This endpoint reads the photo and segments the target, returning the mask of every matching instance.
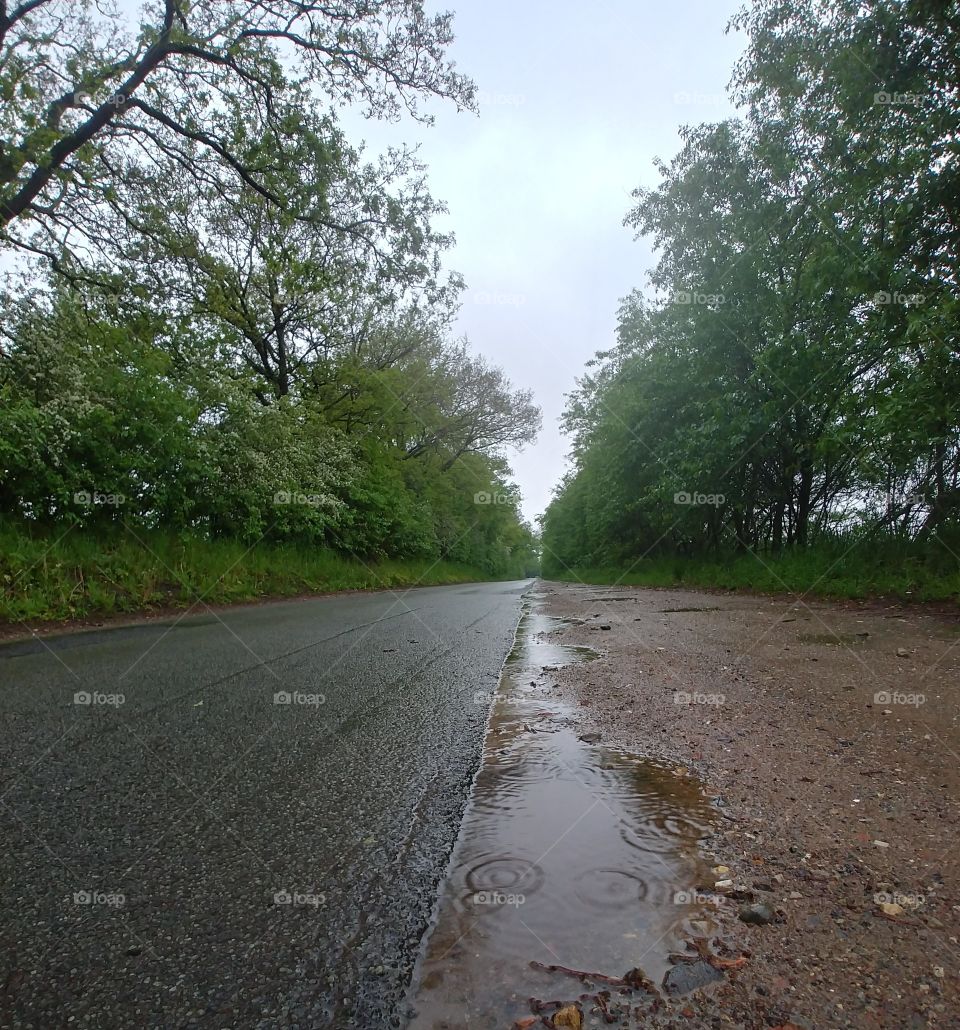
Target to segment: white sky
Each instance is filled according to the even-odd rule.
[[[633,287],[641,287],[654,260],[647,242],[636,242],[621,222],[632,205],[631,190],[658,182],[652,159],[670,159],[680,147],[679,126],[722,119],[733,112],[724,91],[744,43],[742,36],[723,32],[741,0],[591,0],[447,0],[439,6],[455,9],[456,42],[451,52],[459,70],[474,79],[480,91],[480,118],[436,105],[434,127],[370,122],[351,112],[341,112],[341,121],[354,143],[366,138],[371,152],[402,142],[419,143],[432,194],[448,204],[451,215],[437,226],[458,238],[445,263],[465,276],[468,285],[456,331],[469,337],[474,348],[504,368],[516,385],[532,390],[545,415],[539,443],[509,457],[524,498],[524,513],[531,521],[544,509],[564,469],[568,445],[557,424],[565,399],[590,356],[613,343],[618,303]]]

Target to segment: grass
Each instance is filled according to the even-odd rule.
[[[0,522],[0,621],[43,621],[138,612],[167,607],[187,607],[200,598],[212,605],[341,590],[391,588],[468,582],[495,578],[480,569],[433,560],[385,561],[370,565],[324,550],[263,542],[252,548],[236,542],[204,539],[161,532],[126,532],[101,539],[76,529],[51,534],[32,532],[20,524]]]
[[[552,578],[600,585],[617,583],[633,586],[670,587],[683,586],[743,590],[764,593],[801,593],[814,597],[856,599],[879,597],[918,601],[960,601],[960,563],[947,554],[922,555],[910,547],[883,541],[850,546],[850,542],[837,541],[777,557],[748,554],[719,559],[643,558],[632,566],[559,570]]]

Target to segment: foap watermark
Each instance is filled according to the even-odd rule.
[[[473,698],[473,703],[478,706],[484,707],[488,707],[499,700],[508,704],[519,703],[530,699],[519,694],[512,694],[501,693],[497,691],[479,691],[474,693]]]
[[[73,503],[82,507],[107,506],[118,507],[124,503],[126,499],[125,495],[121,493],[106,493],[95,490],[91,491],[76,491],[73,495]]]
[[[881,705],[902,705],[918,707],[924,704],[927,700],[924,694],[920,693],[910,693],[894,691],[878,691],[873,696],[874,704]]]
[[[674,494],[674,503],[680,505],[700,506],[705,505],[719,507],[725,503],[725,495],[721,494],[679,491]]]
[[[715,293],[704,293],[696,291],[674,291],[669,295],[668,302],[677,305],[702,305],[714,307],[726,303],[725,294]]]
[[[924,295],[920,293],[916,293],[906,294],[898,292],[879,291],[873,295],[873,303],[880,306],[891,305],[896,305],[910,307],[915,307],[923,305],[926,299]]]
[[[124,894],[116,892],[109,892],[93,890],[81,890],[73,893],[73,901],[74,905],[93,906],[122,907],[125,903],[126,899]]]
[[[684,692],[675,692],[673,698],[673,703],[677,705],[697,705],[720,706],[725,703],[725,695],[717,693]]]
[[[905,909],[917,909],[925,904],[926,898],[924,894],[916,893],[904,893],[895,891],[889,892],[884,891],[876,893],[872,896],[876,905],[898,905]]]
[[[922,95],[914,92],[897,92],[879,91],[874,94],[873,103],[877,105],[888,106],[915,106],[921,104],[923,100]]]
[[[703,93],[695,91],[680,91],[673,94],[673,102],[678,105],[721,106],[727,102],[727,96],[722,93]]]
[[[523,893],[505,892],[497,890],[482,890],[474,893],[471,900],[474,905],[481,906],[513,907],[517,908],[524,904],[526,899]]]
[[[118,707],[126,702],[124,693],[106,693],[95,691],[79,691],[74,693],[73,700],[74,705],[87,706],[99,706]]]
[[[292,287],[284,287],[284,288],[272,291],[268,296],[271,303],[278,307],[283,307],[301,302],[310,298],[309,292],[305,290]]]
[[[474,503],[486,505],[497,504],[507,504],[511,501],[509,495],[504,493],[495,493],[488,491],[480,491],[474,494]]]
[[[296,705],[319,706],[325,704],[326,699],[324,694],[320,693],[306,693],[298,691],[280,691],[273,694],[273,703],[276,705]]]
[[[282,889],[274,892],[273,897],[273,903],[277,906],[308,907],[318,908],[325,905],[325,893],[304,892]]]
[[[709,903],[713,900],[710,896],[695,889],[682,889],[674,892],[672,898],[673,904],[686,906],[689,905],[704,905]]]
[[[480,90],[476,92],[475,97],[478,106],[507,106],[520,107],[526,103],[526,98],[524,94],[496,92],[484,90]]]
[[[293,505],[306,506],[314,508],[318,508],[327,503],[328,499],[322,495],[314,494],[305,494],[300,492],[283,490],[275,493],[273,499],[274,503],[280,505]]]
[[[473,292],[473,303],[478,305],[497,306],[509,306],[518,307],[523,306],[526,302],[526,296],[522,294],[500,292],[480,291]]]
[[[888,508],[901,508],[905,509],[921,506],[927,503],[927,499],[923,494],[917,493],[902,493],[895,490],[890,490],[886,495],[886,503]]]
[[[98,107],[105,104],[118,109],[126,104],[128,100],[127,95],[120,91],[116,91],[111,94],[101,101],[97,100],[90,92],[78,91],[73,94],[73,100],[75,105],[85,107]]]

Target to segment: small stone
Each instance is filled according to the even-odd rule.
[[[666,993],[671,996],[683,995],[723,978],[723,974],[705,961],[698,961],[692,963],[682,962],[670,967],[663,980],[663,986]]]
[[[753,925],[766,925],[775,921],[776,914],[773,908],[769,905],[765,903],[754,903],[742,905],[738,911],[738,917],[742,922]]]

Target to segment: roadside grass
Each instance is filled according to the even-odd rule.
[[[834,599],[892,598],[915,601],[960,601],[960,563],[949,554],[921,554],[912,548],[881,541],[874,546],[865,542],[860,546],[841,546],[840,542],[776,556],[747,554],[718,559],[668,558],[643,558],[633,565],[551,570],[550,578],[571,582],[581,581],[593,585],[614,584],[659,587],[689,586],[772,593],[796,593]]]
[[[0,521],[0,621],[45,621],[103,614],[131,613],[164,607],[187,607],[199,598],[212,605],[339,590],[388,588],[459,583],[498,578],[477,568],[429,560],[393,560],[367,564],[326,550],[263,542],[251,548],[237,542],[138,530],[100,537],[78,529],[48,533],[34,532],[20,524]]]

